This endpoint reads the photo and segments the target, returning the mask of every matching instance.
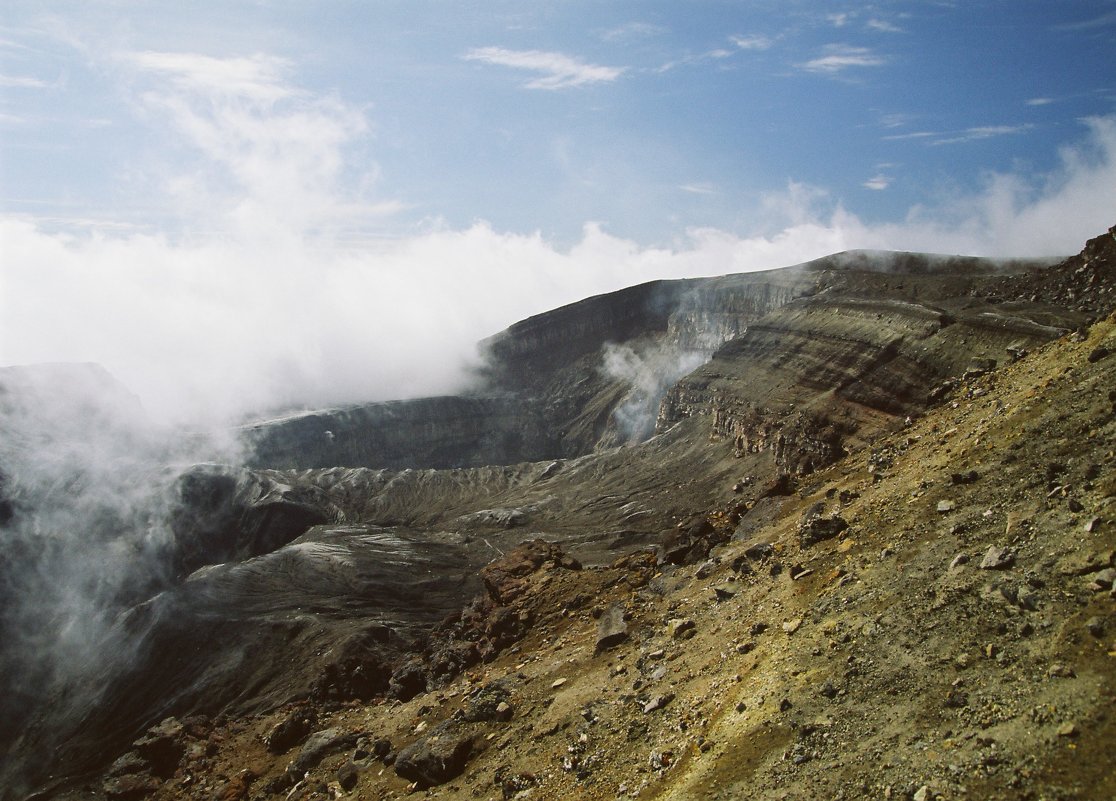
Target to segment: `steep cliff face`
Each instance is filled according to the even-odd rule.
[[[711,360],[669,389],[659,411],[659,431],[693,414],[711,418],[713,437],[730,441],[739,453],[771,450],[781,471],[804,474],[836,461],[845,453],[844,441],[866,425],[871,431],[879,420],[915,414],[926,408],[936,387],[969,371],[984,372],[1074,328],[1085,318],[1075,310],[1028,302],[1006,304],[975,298],[981,286],[1001,280],[999,275],[975,275],[967,268],[950,286],[948,267],[930,274],[868,275],[852,272],[824,275],[825,289],[819,294],[783,305],[717,351]],[[934,304],[907,301],[904,297],[930,298]]]
[[[645,438],[653,432],[655,410],[665,388],[711,355],[717,347],[781,304],[815,289],[815,279],[808,270],[792,269],[708,279],[654,282],[582,301],[525,320],[481,343],[484,362],[476,389],[469,395],[374,404],[311,412],[245,427],[244,433],[253,447],[252,466],[275,468],[309,468],[339,465],[381,468],[448,468],[574,457],[608,446]],[[625,424],[623,415],[639,421]]]
[[[546,425],[540,402],[507,394],[487,397],[441,397],[362,405],[340,409],[309,412],[279,420],[254,424],[243,429],[244,438],[252,445],[251,465],[274,468],[314,468],[341,465],[399,469],[407,467],[444,468],[535,461],[551,457],[555,450],[556,433]]]

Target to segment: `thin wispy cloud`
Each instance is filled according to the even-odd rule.
[[[689,54],[674,60],[665,63],[652,71],[661,74],[682,66],[690,66],[699,65],[713,61],[722,61],[730,58],[740,52],[760,52],[768,49],[774,45],[774,40],[759,35],[749,36],[735,35],[729,37],[729,41],[732,45],[732,49],[721,47],[694,54]]]
[[[903,33],[904,29],[885,20],[873,18],[866,21],[866,27],[879,32],[890,33]]]
[[[902,134],[895,134],[883,136],[882,139],[886,141],[896,141],[921,139],[937,137],[943,135],[939,132],[927,131],[916,131]]]
[[[1056,101],[1052,98],[1046,97],[1038,97],[1029,99],[1025,103],[1027,106],[1038,107],[1052,104]]]
[[[839,28],[847,25],[850,20],[851,16],[849,13],[832,13],[827,15],[826,16],[826,20],[832,25]]]
[[[886,190],[891,184],[893,179],[889,176],[881,173],[870,178],[862,184],[865,188],[878,191]]]
[[[774,43],[773,39],[760,35],[736,35],[729,37],[734,46],[741,50],[760,51],[770,49]]]
[[[0,74],[0,87],[9,88],[47,88],[53,85],[51,82],[31,77],[23,76],[12,76]]]
[[[1033,128],[1032,124],[1014,125],[980,126],[966,129],[954,136],[948,136],[935,140],[930,144],[937,145],[955,144],[1023,133]]]
[[[282,81],[289,65],[285,60],[265,55],[231,58],[218,58],[195,53],[160,52],[147,51],[120,54],[120,60],[144,72],[163,75],[178,89],[214,93],[221,96],[235,96],[265,102],[273,102],[291,96],[294,91]]]
[[[825,47],[822,55],[798,65],[800,69],[808,72],[833,75],[851,68],[878,67],[887,63],[887,59],[868,48],[843,44],[833,44]]]
[[[1018,125],[1005,125],[977,126],[955,131],[918,131],[902,134],[894,134],[881,137],[884,141],[927,140],[927,145],[939,145],[956,144],[1024,133],[1034,128],[1033,123]]]
[[[222,59],[191,53],[140,52],[120,54],[116,61],[129,66],[140,101],[157,116],[167,120],[181,140],[192,146],[197,158],[169,169],[160,194],[191,210],[191,224],[238,228],[243,234],[263,238],[289,235],[297,229],[309,232],[326,225],[332,228],[363,225],[372,219],[400,211],[399,201],[366,198],[371,176],[351,174],[343,170],[344,148],[367,131],[368,125],[362,112],[329,95],[314,96],[286,80],[287,61],[267,56]],[[354,184],[364,184],[360,189],[348,189]]]
[[[1089,19],[1077,22],[1060,24],[1055,26],[1055,30],[1068,31],[1079,31],[1095,29],[1109,26],[1116,25],[1116,10],[1114,10]]]
[[[540,77],[528,81],[524,86],[530,89],[556,90],[596,83],[605,83],[614,81],[624,73],[626,68],[606,66],[585,63],[563,53],[533,50],[520,51],[497,47],[485,47],[471,50],[463,56],[467,60],[539,73]]]
[[[706,182],[700,182],[698,183],[691,183],[680,185],[679,189],[690,194],[705,195],[714,195],[719,193],[713,184]]]
[[[662,26],[643,22],[632,22],[602,32],[599,37],[605,41],[617,41],[649,38],[666,33],[668,29]]]
[[[909,124],[916,118],[915,115],[904,113],[883,113],[878,116],[879,124],[885,128],[892,129],[899,128]]]

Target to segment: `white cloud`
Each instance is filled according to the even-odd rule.
[[[844,27],[850,20],[852,16],[848,13],[833,13],[826,15],[826,20],[835,27]]]
[[[146,51],[120,54],[120,60],[143,72],[163,74],[179,89],[223,96],[234,96],[260,102],[274,102],[291,96],[295,91],[283,83],[283,77],[289,67],[288,61],[265,55],[257,55],[249,57],[219,58],[193,53],[174,53]]]
[[[118,59],[131,67],[145,109],[170,123],[174,133],[195,149],[199,158],[196,168],[168,175],[161,190],[187,211],[195,226],[203,228],[235,228],[262,238],[303,233],[324,226],[360,225],[372,218],[399,210],[399,202],[368,199],[359,191],[345,192],[345,184],[371,183],[371,176],[349,176],[344,168],[344,147],[369,130],[364,114],[330,96],[315,97],[285,82],[286,62],[266,56],[220,59],[195,54],[146,52],[121,55]]]
[[[871,29],[879,32],[892,33],[901,33],[905,31],[902,28],[884,20],[872,18],[866,22],[866,26]]]
[[[834,44],[824,47],[823,55],[798,65],[800,69],[813,73],[835,74],[850,68],[869,67],[881,66],[887,63],[887,59],[867,48],[842,44]]]
[[[910,123],[915,119],[914,115],[903,113],[888,113],[880,115],[879,120],[880,124],[886,128],[897,128],[902,127]]]
[[[703,195],[711,195],[718,194],[718,190],[713,184],[706,182],[699,183],[691,183],[680,185],[678,188],[687,193]]]
[[[1025,103],[1025,105],[1035,107],[1048,105],[1055,102],[1054,98],[1044,97],[1029,98]]]
[[[964,143],[996,137],[1023,133],[1033,128],[1032,123],[1022,125],[1011,125],[979,126],[966,129],[954,135],[945,135],[941,138],[934,140],[931,144],[938,145]]]
[[[642,22],[632,22],[604,31],[600,35],[601,39],[607,41],[614,41],[630,39],[640,39],[653,37],[665,33],[669,30],[663,26]]]
[[[1034,128],[1032,123],[1017,125],[1004,125],[978,126],[955,131],[918,131],[901,134],[891,134],[880,138],[887,141],[915,140],[920,139],[927,140],[928,145],[941,145],[956,144],[1024,133]]]
[[[759,35],[752,35],[746,36],[738,35],[730,36],[730,40],[738,49],[745,50],[752,50],[759,51],[768,49],[772,47],[774,43],[770,38]]]
[[[0,87],[11,88],[47,88],[53,85],[53,83],[32,77],[20,76],[12,76],[0,74]]]
[[[554,90],[616,80],[626,69],[622,67],[612,67],[588,64],[561,53],[533,50],[519,51],[496,47],[485,47],[471,50],[463,57],[468,60],[542,73],[541,77],[536,78],[526,83],[525,88]]]
[[[932,138],[941,136],[941,133],[930,131],[916,131],[903,134],[893,134],[880,137],[884,140],[891,141],[895,141]]]
[[[886,190],[890,185],[893,179],[887,175],[879,173],[865,181],[862,185],[866,188],[879,191]]]

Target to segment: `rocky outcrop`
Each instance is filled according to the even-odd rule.
[[[693,414],[708,416],[713,439],[730,442],[737,454],[770,452],[781,473],[804,474],[834,462],[845,453],[844,440],[863,426],[875,427],[881,420],[918,414],[927,407],[932,389],[951,376],[961,377],[975,362],[986,365],[1009,359],[1011,348],[1029,348],[1063,334],[1067,328],[1050,325],[1050,311],[1043,309],[1039,323],[1021,306],[1009,313],[1001,307],[973,302],[970,297],[948,298],[935,286],[941,276],[930,275],[939,305],[928,305],[900,299],[839,297],[830,292],[785,304],[719,350],[710,362],[673,386],[660,407],[659,431]],[[909,293],[918,295],[918,276],[906,276]],[[1063,314],[1054,320],[1068,327],[1076,321],[1071,314]]]
[[[342,513],[319,488],[303,484],[292,485],[273,472],[256,472],[215,465],[200,465],[186,472],[178,479],[176,503],[170,515],[170,525],[174,535],[171,544],[171,570],[180,579],[203,565],[232,561],[241,561],[277,550],[316,525],[338,521]]]

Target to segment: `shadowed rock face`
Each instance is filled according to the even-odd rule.
[[[250,429],[256,449],[251,469],[197,468],[180,480],[168,514],[174,539],[168,575],[186,577],[118,617],[113,631],[131,639],[135,654],[128,671],[90,677],[79,716],[55,707],[19,737],[13,754],[56,752],[73,773],[110,763],[146,728],[168,715],[243,713],[306,697],[329,703],[387,693],[413,694],[481,657],[475,635],[503,645],[531,619],[469,600],[481,591],[480,570],[524,541],[547,540],[588,566],[604,564],[680,531],[710,547],[729,538],[747,505],[750,520],[777,515],[783,498],[795,490],[791,475],[804,476],[927,407],[939,386],[975,367],[982,370],[1080,324],[1090,309],[1058,304],[1078,263],[1043,272],[1026,263],[1007,276],[988,261],[899,254],[843,254],[788,270],[681,282],[660,282],[572,305],[520,323],[488,342],[487,395],[389,403],[310,413]],[[607,372],[606,357],[618,345],[629,349],[631,363],[653,371],[679,354],[695,354],[704,364],[686,376],[641,386],[639,375]],[[649,385],[659,432],[645,442],[622,448],[615,414]],[[4,778],[21,774],[33,785],[57,768],[42,761],[28,768],[21,755]],[[1097,271],[1096,293],[1116,283]],[[747,487],[732,491],[742,475],[755,477]],[[452,630],[453,649],[436,638]]]
[[[249,426],[243,432],[254,445],[253,465],[280,468],[319,468],[339,465],[402,469],[409,467],[447,468],[534,461],[552,457],[557,450],[555,432],[545,425],[541,403],[509,395],[497,397],[440,397],[382,403],[311,412],[276,421]]]

